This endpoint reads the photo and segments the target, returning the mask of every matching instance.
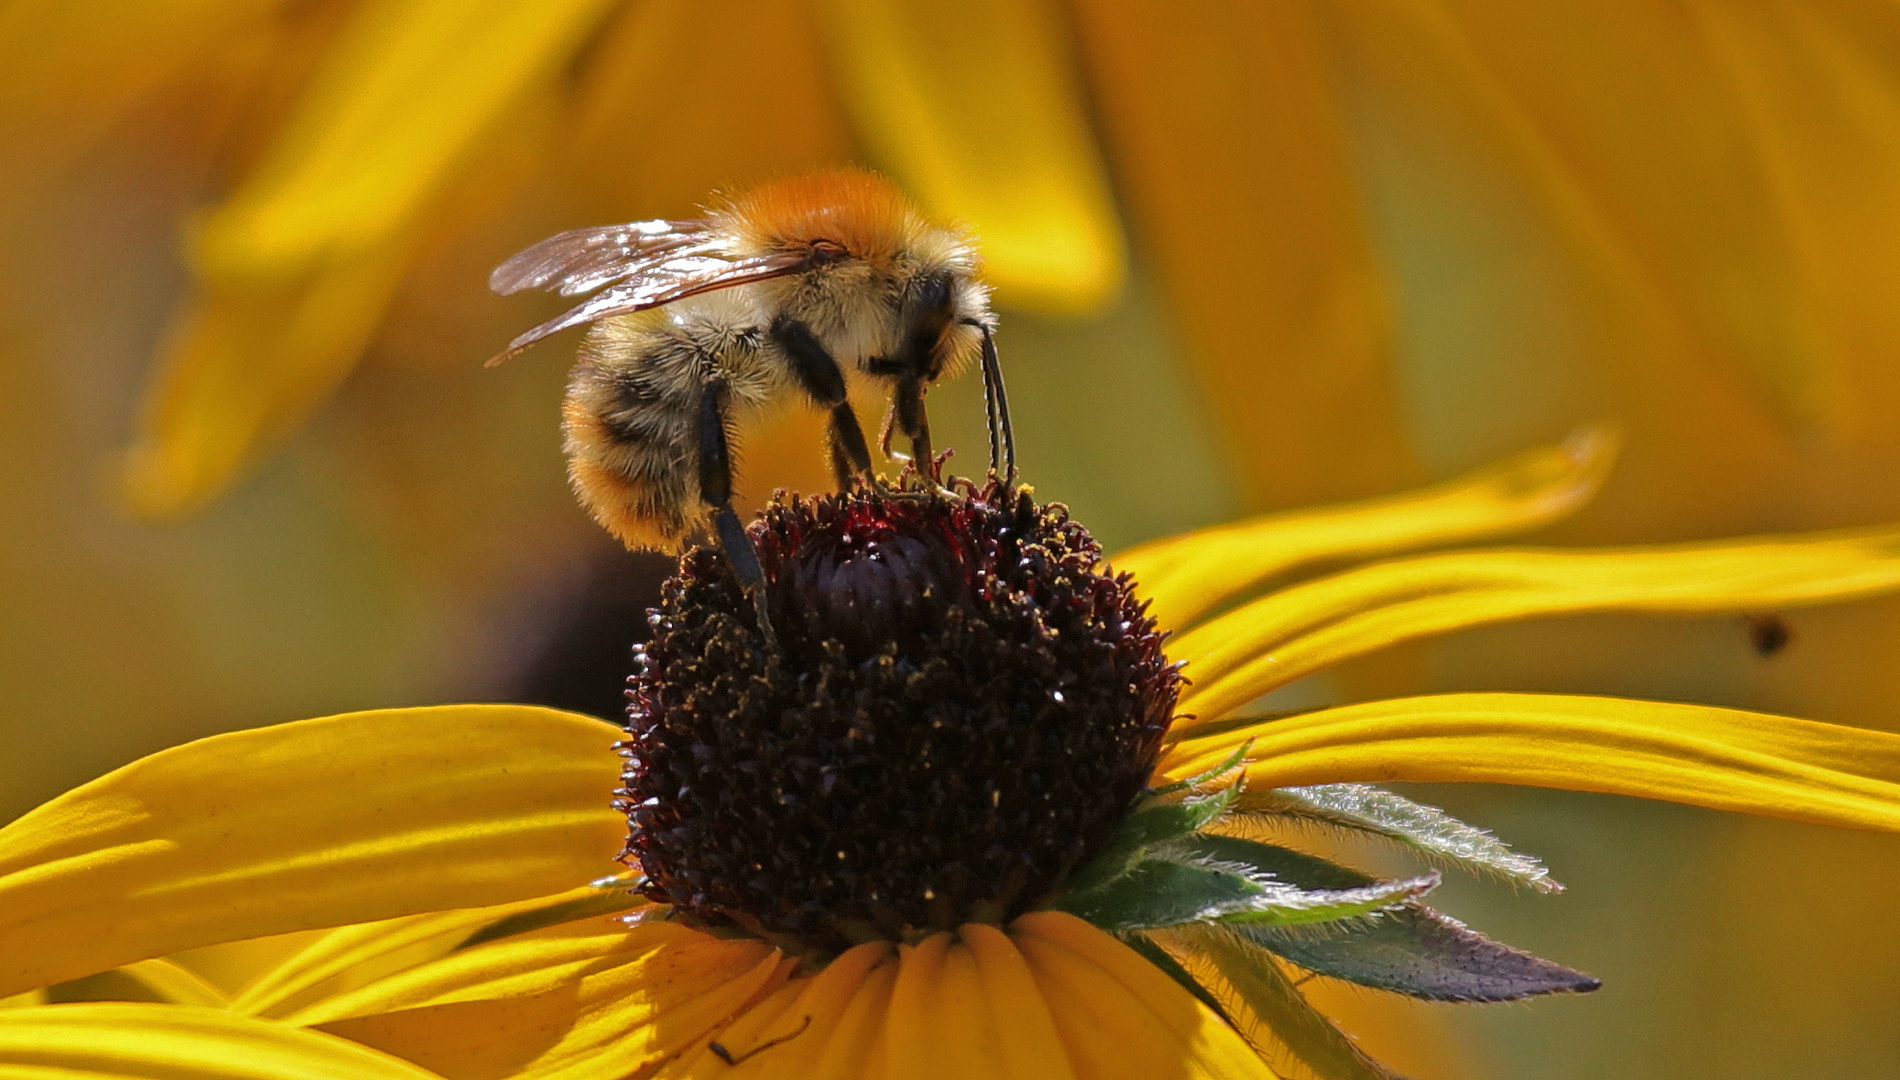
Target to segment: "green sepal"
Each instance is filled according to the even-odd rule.
[[[1436,873],[1395,881],[1376,881],[1319,859],[1274,846],[1232,837],[1193,834],[1169,839],[1121,875],[1100,886],[1066,894],[1057,906],[1112,932],[1173,927],[1195,922],[1228,921],[1277,926],[1293,926],[1347,919],[1379,911],[1428,892],[1439,883]]]
[[[1128,871],[1152,845],[1194,832],[1215,821],[1228,811],[1243,788],[1238,782],[1209,795],[1191,795],[1179,801],[1153,803],[1135,810],[1118,828],[1097,856],[1071,876],[1069,884],[1073,890],[1084,891],[1105,885]]]
[[[1246,909],[1266,894],[1266,888],[1232,871],[1147,858],[1102,887],[1066,894],[1055,906],[1112,933],[1164,928],[1211,919]]]
[[[1249,791],[1239,810],[1243,813],[1344,829],[1400,844],[1441,865],[1452,865],[1474,873],[1499,877],[1549,894],[1563,891],[1538,859],[1515,851],[1491,833],[1461,821],[1442,811],[1368,784],[1342,783]]]

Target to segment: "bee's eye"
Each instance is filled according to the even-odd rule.
[[[833,240],[820,238],[812,241],[810,245],[812,262],[818,266],[842,260],[850,256],[849,250],[842,244]]]
[[[914,310],[947,316],[951,305],[952,295],[952,282],[950,274],[945,270],[924,276],[920,281],[913,302]]]

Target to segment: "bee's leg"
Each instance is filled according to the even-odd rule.
[[[981,363],[991,440],[991,467],[1006,487],[1013,486],[1017,473],[1015,446],[1007,396],[991,329],[986,323],[971,319],[963,322],[978,329],[982,336]]]
[[[753,599],[759,629],[769,651],[777,652],[777,644],[768,609],[765,577],[754,547],[731,505],[732,468],[727,432],[728,386],[722,378],[707,380],[702,390],[698,429],[699,441],[698,469],[701,498],[712,510],[717,539],[743,588]]]
[[[836,361],[803,322],[781,316],[773,322],[768,333],[789,359],[792,372],[799,384],[819,406],[830,410],[828,429],[832,464],[841,490],[849,487],[854,476],[870,476],[872,466],[870,453],[861,427],[848,399],[844,374]]]
[[[892,392],[890,416],[895,425],[909,439],[912,449],[912,460],[925,481],[934,479],[929,475],[934,469],[932,445],[924,402],[924,383],[916,373],[906,372],[898,377]]]

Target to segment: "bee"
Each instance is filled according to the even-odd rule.
[[[565,231],[515,254],[492,273],[489,286],[501,295],[537,288],[588,299],[514,339],[491,366],[566,328],[590,325],[570,377],[563,408],[564,445],[573,486],[592,516],[632,550],[670,548],[707,524],[756,603],[765,634],[762,569],[731,504],[737,423],[800,397],[826,411],[828,452],[840,489],[873,472],[868,444],[847,396],[848,371],[888,386],[890,404],[880,443],[889,457],[894,430],[910,441],[910,457],[927,476],[933,454],[923,396],[932,384],[979,362],[985,383],[992,467],[1010,484],[1015,476],[1014,443],[993,335],[995,321],[972,240],[960,231],[928,221],[885,178],[863,171],[834,171],[773,181],[716,200],[702,219],[645,221]]]

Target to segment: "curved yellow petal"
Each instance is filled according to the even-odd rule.
[[[401,1010],[330,1022],[325,1029],[402,1056],[451,1077],[500,1075],[567,1080],[617,1080],[688,1060],[707,1049],[739,1015],[772,997],[787,982],[796,963],[757,940],[721,938],[673,923],[656,922],[611,934],[499,942],[469,950],[467,958],[490,953],[494,962],[470,964],[459,954],[423,967],[444,976],[429,986],[410,972],[397,977],[383,1003]]]
[[[629,216],[693,217],[716,186],[749,184],[763,177],[845,165],[856,149],[824,55],[814,0],[730,0],[712,5],[691,0],[645,0],[624,6],[599,37],[574,85],[574,136],[562,163],[573,175],[569,181],[612,221]],[[706,45],[717,41],[721,67],[717,78],[706,78]]]
[[[321,1000],[284,1018],[289,1022],[310,1027],[356,1017],[472,1001],[532,996],[558,990],[588,975],[628,965],[641,972],[665,963],[682,948],[699,943],[706,936],[679,923],[655,922],[629,928],[607,920],[593,918],[567,928],[558,936],[503,940],[455,952],[381,978],[359,988]]]
[[[988,1009],[991,1028],[996,1033],[1002,1058],[1008,1065],[1008,1074],[1030,1080],[1067,1080],[1074,1075],[1065,1048],[1056,1029],[1049,1003],[1045,1000],[1024,957],[1007,935],[993,926],[972,923],[959,929],[960,945],[973,958],[980,980],[979,996]]]
[[[122,481],[132,509],[157,518],[188,512],[217,494],[258,447],[273,443],[335,389],[362,355],[412,257],[423,211],[481,138],[491,136],[531,92],[548,84],[613,0],[563,0],[521,5],[499,0],[372,0],[355,6],[268,148],[227,200],[201,221],[189,245],[201,293],[179,318],[160,361]]]
[[[686,1062],[663,1069],[655,1078],[673,1076],[739,1080],[770,1077],[803,1080],[826,1074],[819,1066],[840,1039],[862,1039],[866,1033],[850,1022],[855,1008],[867,994],[875,1001],[880,993],[879,969],[892,968],[893,949],[883,942],[861,944],[832,959],[814,975],[792,979],[759,1004],[745,1011],[718,1035],[716,1052],[710,1044]],[[846,1072],[855,1079],[862,1073]]]
[[[971,924],[954,934],[943,932],[900,950],[899,968],[885,1029],[887,1053],[894,1069],[920,1080],[981,1076],[1025,1080],[1063,1080],[1073,1075],[1066,1050],[1051,1019],[1050,1008],[1014,943],[997,928]]]
[[[1796,606],[1862,597],[1900,588],[1900,528],[1891,527],[1740,539],[1710,543],[1588,550],[1490,550],[1427,555],[1358,568],[1267,595],[1185,634],[1170,645],[1170,656],[1187,661],[1194,684],[1183,694],[1182,709],[1213,719],[1299,677],[1394,643],[1478,625],[1588,611],[1689,612]]]
[[[182,1005],[212,1008],[227,1008],[230,1000],[223,992],[189,968],[162,958],[154,958],[130,964],[116,970],[151,990],[163,1002]]]
[[[1162,773],[1180,777],[1220,762],[1248,739],[1254,740],[1246,773],[1250,787],[1277,787],[1351,781],[1445,781],[1501,783],[1635,796],[1837,827],[1900,831],[1900,735],[1771,715],[1698,705],[1567,695],[1481,693],[1424,696],[1357,704],[1297,715],[1179,744],[1164,757]]]
[[[556,76],[613,0],[547,0],[529,5],[501,0],[374,0],[358,5],[333,41],[268,150],[228,199],[202,222],[193,241],[195,263],[202,274],[217,280],[283,280],[308,268],[314,262],[369,250],[402,230],[474,140],[530,90]]]
[[[882,962],[871,970],[845,1007],[813,1065],[799,1080],[862,1080],[886,1075],[887,1048],[884,1041],[885,1023],[893,998],[898,964]]]
[[[1237,3],[1199,5],[1186,18],[1177,6],[1144,0],[1091,0],[1070,5],[1102,122],[1135,231],[1167,290],[1185,353],[1248,506],[1262,509],[1315,504],[1392,490],[1407,481],[1411,463],[1400,422],[1390,352],[1390,312],[1380,268],[1369,244],[1347,134],[1352,128],[1330,55],[1333,35],[1313,4]]]
[[[322,984],[348,971],[356,983],[366,982],[364,967],[389,962],[393,956],[413,963],[435,958],[413,956],[416,949],[431,942],[445,954],[473,933],[512,915],[600,895],[600,890],[585,886],[559,894],[499,905],[422,914],[338,927],[253,980],[229,1003],[232,1010],[249,1015],[282,1015],[286,1007]],[[370,971],[371,978],[388,972]]]
[[[1030,968],[1069,1054],[1077,1080],[1143,1080],[1160,1076],[1199,1080],[1272,1080],[1273,1074],[1236,1032],[1149,962],[1111,936],[1077,918],[1056,911],[1025,915],[1011,926],[1011,936]]]
[[[1610,429],[1584,429],[1562,444],[1534,449],[1446,482],[1412,492],[1340,506],[1280,513],[1164,539],[1113,557],[1114,569],[1134,573],[1139,591],[1164,627],[1180,628],[1229,599],[1276,576],[1317,561],[1377,555],[1528,530],[1567,516],[1593,498],[1615,459],[1618,440]]]
[[[214,736],[152,755],[67,793],[0,830],[0,995],[204,944],[544,895],[582,883],[612,868],[625,823],[608,805],[620,766],[610,747],[620,729],[591,718],[524,706],[453,706],[357,713]]]
[[[193,510],[220,492],[259,446],[276,442],[342,382],[373,335],[410,259],[411,245],[406,237],[333,261],[284,282],[211,283],[177,316],[146,394],[135,440],[124,458],[121,488],[130,509],[147,517],[166,518]]]
[[[1062,311],[1089,311],[1115,297],[1125,276],[1123,242],[1111,191],[1091,132],[1081,88],[1065,44],[1060,9],[1049,0],[974,0],[954,5],[911,4],[902,0],[827,0],[822,7],[846,104],[874,160],[888,167],[931,213],[965,222],[980,238],[986,273],[1004,304]]]
[[[338,1037],[209,1009],[168,1005],[118,1003],[57,1005],[0,1011],[0,1075],[30,1077],[150,1078],[154,1080],[432,1080],[432,1074],[409,1063]]]

